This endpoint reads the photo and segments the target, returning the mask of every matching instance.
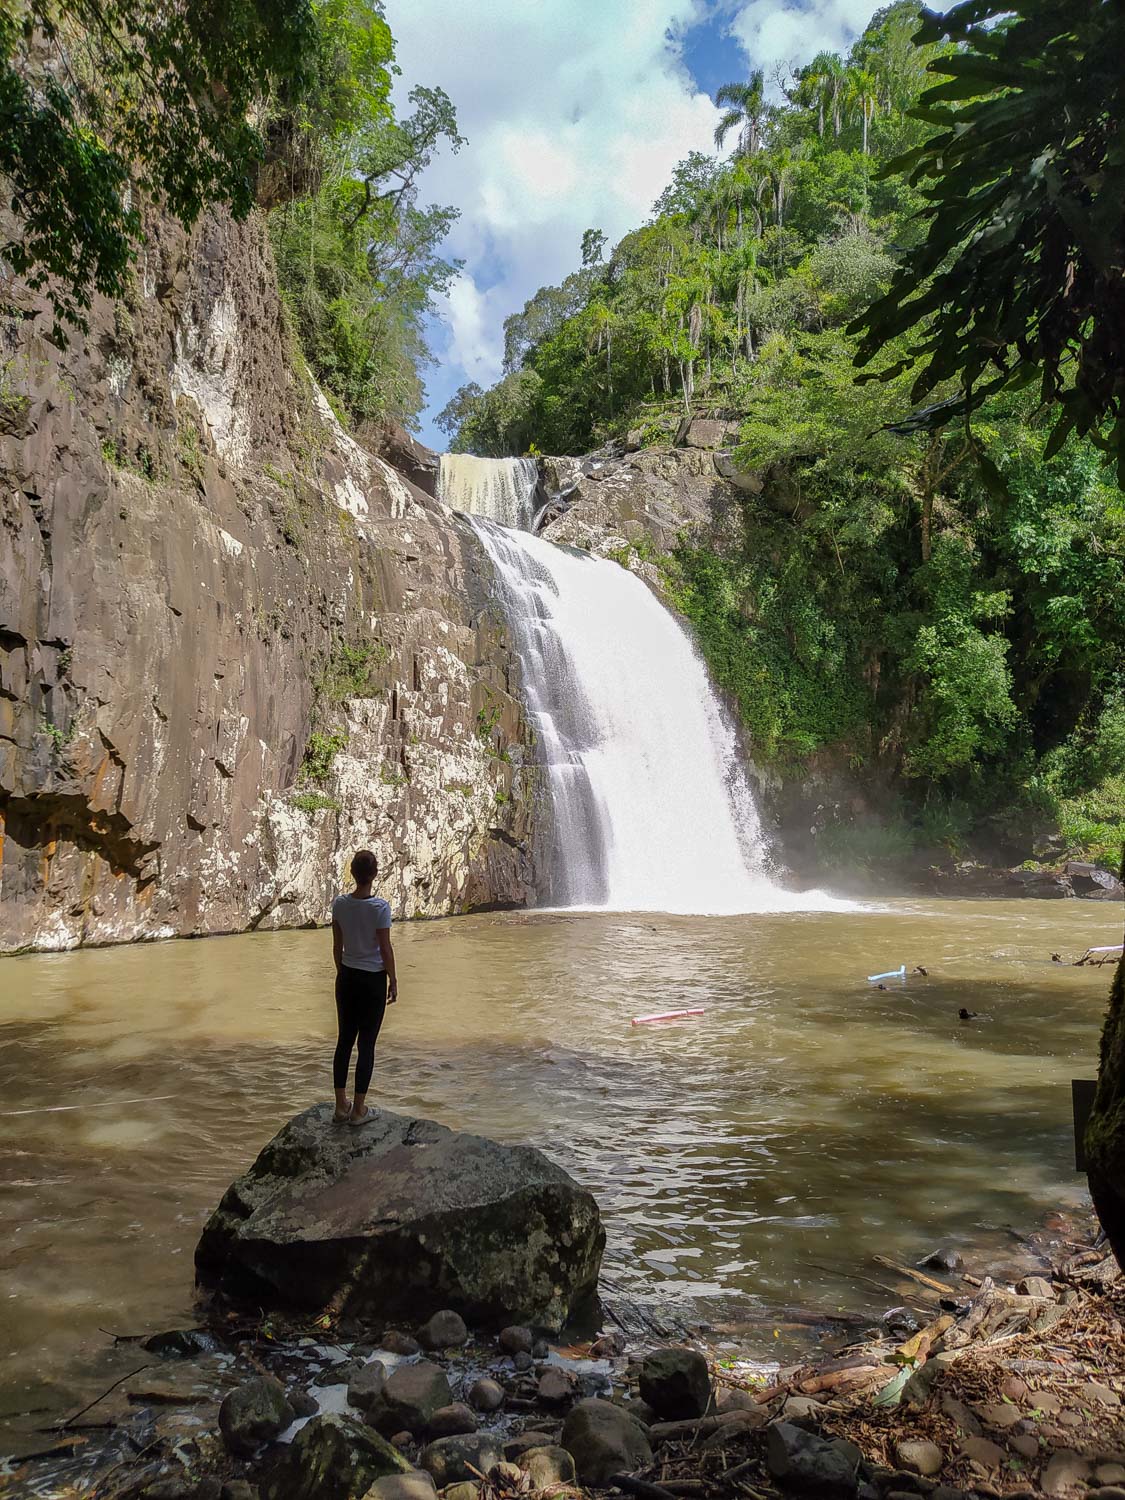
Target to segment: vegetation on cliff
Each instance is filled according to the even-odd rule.
[[[411,422],[423,402],[420,370],[429,358],[422,331],[424,317],[457,268],[437,253],[455,211],[419,205],[416,180],[441,141],[460,146],[453,106],[441,89],[415,88],[407,117],[397,119],[390,96],[395,69],[393,40],[378,0],[216,0],[171,7],[144,0],[24,0],[0,9],[0,173],[10,184],[13,215],[1,253],[15,273],[50,299],[60,338],[65,324],[84,330],[93,294],[127,300],[148,213],[167,213],[190,228],[207,206],[223,205],[241,219],[257,204],[268,210],[281,283],[307,362],[344,420],[352,425],[388,417]]]
[[[722,162],[696,154],[680,165],[650,219],[601,260],[600,235],[587,235],[581,267],[558,288],[545,288],[505,324],[506,375],[490,392],[464,388],[443,415],[457,448],[484,453],[586,450],[611,437],[667,444],[687,414],[713,415],[730,426],[738,465],[756,476],[743,504],[738,537],[718,550],[685,544],[662,564],[672,599],[691,620],[716,678],[736,697],[761,761],[801,765],[816,757],[895,777],[903,797],[895,847],[841,848],[847,857],[900,851],[913,842],[963,847],[970,829],[989,829],[996,843],[1115,858],[1125,826],[1125,501],[1097,446],[1116,448],[1116,397],[1104,348],[1117,303],[1101,298],[1098,266],[1120,262],[1120,194],[1093,195],[1089,171],[1117,171],[1108,149],[1119,113],[1105,28],[1117,23],[1093,0],[1059,16],[1030,0],[1015,21],[978,29],[998,7],[975,0],[919,35],[919,6],[902,0],[879,13],[846,58],[823,54],[792,78],[783,103],[768,104],[758,78],[724,92],[735,152]],[[992,146],[952,150],[965,114]],[[1056,94],[1080,85],[1080,108],[1063,110]],[[952,253],[986,222],[994,239]],[[940,307],[970,330],[954,338]]]

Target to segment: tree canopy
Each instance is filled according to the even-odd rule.
[[[859,364],[866,365],[893,340],[908,335],[903,360],[921,362],[910,395],[922,403],[944,382],[955,381],[956,392],[914,414],[917,425],[932,428],[978,408],[996,393],[1038,384],[1040,400],[1054,415],[1049,457],[1077,430],[1116,455],[1119,482],[1125,485],[1125,78],[1120,62],[1125,44],[1125,10],[1103,0],[964,0],[944,15],[925,10],[917,41],[947,44],[927,66],[943,79],[926,90],[909,114],[932,128],[927,139],[885,164],[885,175],[904,174],[921,195],[925,239],[900,263],[888,290],[856,319]]]
[[[316,17],[310,0],[199,0],[171,7],[156,0],[19,0],[0,8],[0,171],[8,180],[16,224],[1,252],[14,270],[36,288],[46,287],[58,319],[81,324],[93,291],[121,296],[141,223],[137,192],[190,226],[208,202],[226,203],[237,216],[247,213],[255,197],[255,168],[263,153],[263,137],[255,107],[275,88],[301,96],[309,83],[309,60],[316,55]]]

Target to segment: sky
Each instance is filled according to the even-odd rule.
[[[713,151],[713,131],[721,113],[712,102],[716,88],[761,66],[770,78],[777,65],[801,64],[823,49],[845,51],[878,7],[874,0],[386,0],[386,14],[397,44],[399,108],[413,84],[443,87],[453,100],[466,144],[457,155],[444,149],[421,180],[422,201],[455,205],[461,212],[443,252],[465,263],[429,332],[436,363],[426,372],[427,404],[419,437],[438,450],[446,444],[433,419],[460,386],[471,379],[486,387],[501,375],[503,321],[542,286],[557,283],[580,263],[580,241],[585,228],[602,229],[611,244],[645,221],[677,162],[694,150]]]

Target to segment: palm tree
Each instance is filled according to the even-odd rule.
[[[784,224],[784,211],[801,154],[800,146],[793,148],[785,147],[777,148],[770,152],[768,165],[770,186],[772,190],[775,221],[778,228],[782,228]]]
[[[869,129],[871,121],[878,109],[880,93],[878,81],[872,72],[865,69],[849,69],[847,76],[847,99],[849,104],[858,108],[862,121],[862,149],[865,156],[869,151]]]
[[[764,73],[760,68],[752,72],[747,84],[731,83],[723,85],[716,94],[715,103],[720,106],[728,107],[714,134],[715,145],[720,149],[731,130],[737,128],[739,133],[736,156],[752,155],[761,147],[766,110],[764,94]]]
[[[831,116],[835,134],[839,136],[841,125],[841,115],[840,106],[844,74],[843,64],[837,54],[822,51],[801,71],[796,101],[807,107],[816,107],[818,118],[818,135],[824,136],[827,116]]]

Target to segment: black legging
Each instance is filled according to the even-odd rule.
[[[375,1045],[386,1009],[387,973],[360,970],[341,965],[336,977],[335,996],[338,1021],[338,1039],[334,1056],[333,1070],[334,1088],[346,1088],[351,1050],[359,1040],[355,1076],[355,1093],[364,1095],[369,1087],[373,1070]]]

